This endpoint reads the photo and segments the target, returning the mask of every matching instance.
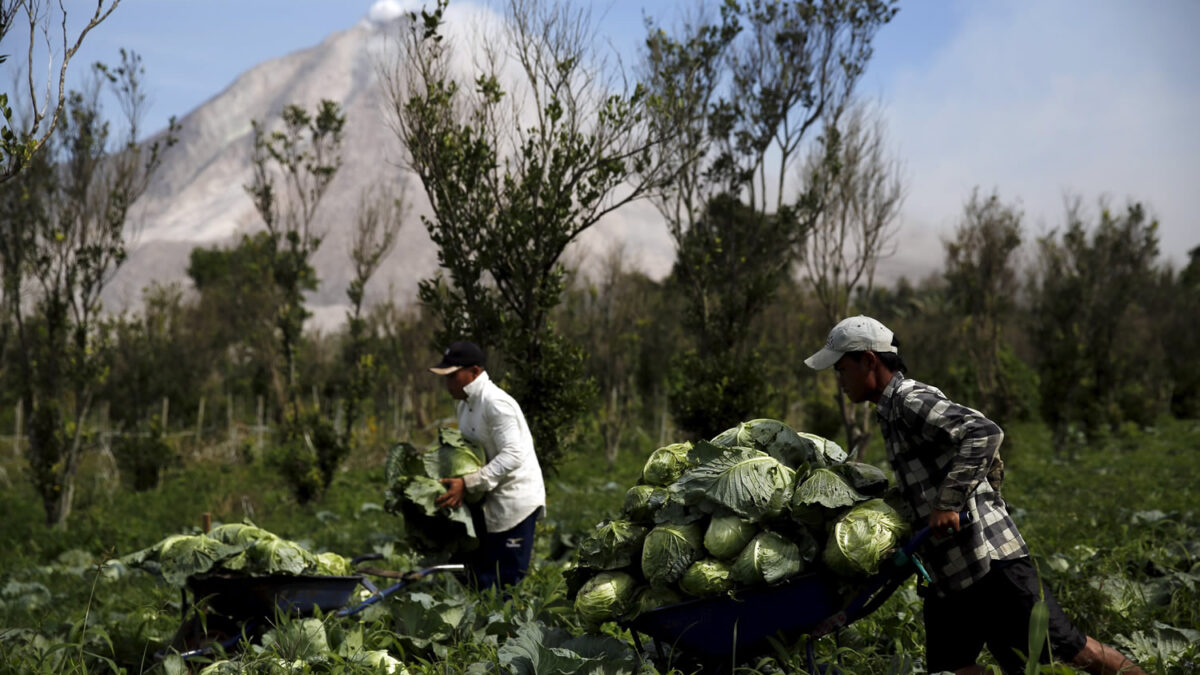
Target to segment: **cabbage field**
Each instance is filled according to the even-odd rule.
[[[779,581],[810,569],[840,570],[843,580],[869,573],[878,558],[849,559],[867,549],[858,544],[837,548],[837,535],[805,543],[815,521],[832,534],[855,508],[887,501],[879,482],[888,472],[844,464],[838,450],[810,437],[781,450],[743,430],[730,438],[664,447],[631,433],[610,468],[600,451],[576,454],[547,482],[549,509],[539,529],[531,575],[508,593],[470,591],[449,575],[430,576],[351,617],[283,618],[253,645],[199,663],[157,658],[181,625],[181,581],[192,573],[344,571],[353,556],[374,552],[373,567],[407,572],[421,565],[414,538],[403,526],[404,505],[425,499],[420,465],[380,452],[352,457],[319,503],[300,506],[277,474],[258,463],[184,461],[157,488],[146,493],[115,489],[92,466],[85,466],[68,530],[45,529],[38,501],[11,453],[0,460],[0,672],[7,673],[644,673],[693,672],[698,665],[685,654],[638,653],[632,636],[614,619],[647,606]],[[1200,424],[1167,420],[1160,427],[1125,431],[1069,457],[1055,452],[1043,425],[1015,425],[1007,430],[1005,491],[1040,572],[1075,622],[1089,634],[1121,648],[1153,673],[1200,673],[1200,502],[1192,487],[1199,470]],[[873,614],[814,644],[816,656],[851,673],[924,673],[920,602],[911,579]],[[751,673],[807,673],[805,636],[779,636],[769,650],[704,665]],[[459,462],[456,438],[431,434],[410,447],[444,447],[446,461]],[[203,537],[202,514],[211,515],[212,531]],[[598,602],[580,601],[603,586]],[[431,465],[433,474],[456,469]],[[654,573],[671,578],[648,583]]]

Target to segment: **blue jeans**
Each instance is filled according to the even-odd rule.
[[[481,546],[471,566],[478,588],[502,587],[518,583],[526,574],[531,558],[538,510],[536,510],[514,527],[506,531],[495,533],[486,532],[481,539]],[[476,524],[481,524],[483,518],[478,518]]]

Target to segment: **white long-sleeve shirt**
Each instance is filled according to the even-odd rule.
[[[463,389],[468,398],[456,402],[458,424],[464,438],[482,447],[486,455],[486,464],[480,471],[462,476],[468,493],[486,492],[482,507],[487,530],[492,533],[499,533],[513,528],[532,513],[539,511],[539,518],[545,515],[545,488],[531,433],[519,405],[512,397],[491,381],[485,371]]]

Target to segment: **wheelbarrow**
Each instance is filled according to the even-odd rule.
[[[802,574],[775,585],[740,589],[731,594],[676,603],[645,612],[621,624],[630,631],[639,653],[646,653],[640,635],[652,637],[658,658],[665,663],[678,658],[698,664],[704,672],[728,673],[740,655],[763,653],[769,647],[771,638],[778,636],[793,638],[807,635],[807,656],[810,673],[821,672],[814,654],[814,640],[832,633],[874,612],[914,573],[920,573],[928,582],[928,575],[915,551],[931,536],[928,527],[922,529],[881,565],[880,571],[858,586],[848,603],[836,590],[845,583],[825,572]],[[969,514],[960,515],[960,532],[971,524]]]
[[[280,616],[308,617],[319,611],[341,617],[354,615],[427,576],[442,573],[462,573],[467,568],[461,564],[441,564],[406,573],[357,566],[361,562],[383,558],[381,554],[369,554],[352,559],[351,563],[361,574],[342,576],[290,575],[248,576],[225,574],[209,574],[190,577],[183,593],[182,613],[185,619],[171,642],[171,650],[162,650],[155,655],[160,659],[173,651],[185,660],[213,655],[218,649],[229,650],[243,640],[255,638]],[[203,619],[194,611],[189,618],[187,596],[190,591],[194,604],[202,601],[206,609]],[[394,578],[397,582],[380,590],[366,575]],[[351,596],[360,585],[372,594],[360,602],[350,604]]]

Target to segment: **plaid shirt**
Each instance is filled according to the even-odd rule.
[[[999,493],[1004,467],[998,451],[1004,435],[1000,427],[977,411],[951,401],[938,389],[895,373],[878,402],[877,414],[888,456],[902,492],[914,513],[914,528],[925,526],[933,509],[971,513],[971,523],[953,537],[929,540],[922,554],[938,595],[965,588],[988,573],[992,560],[1013,560],[1030,554]]]

